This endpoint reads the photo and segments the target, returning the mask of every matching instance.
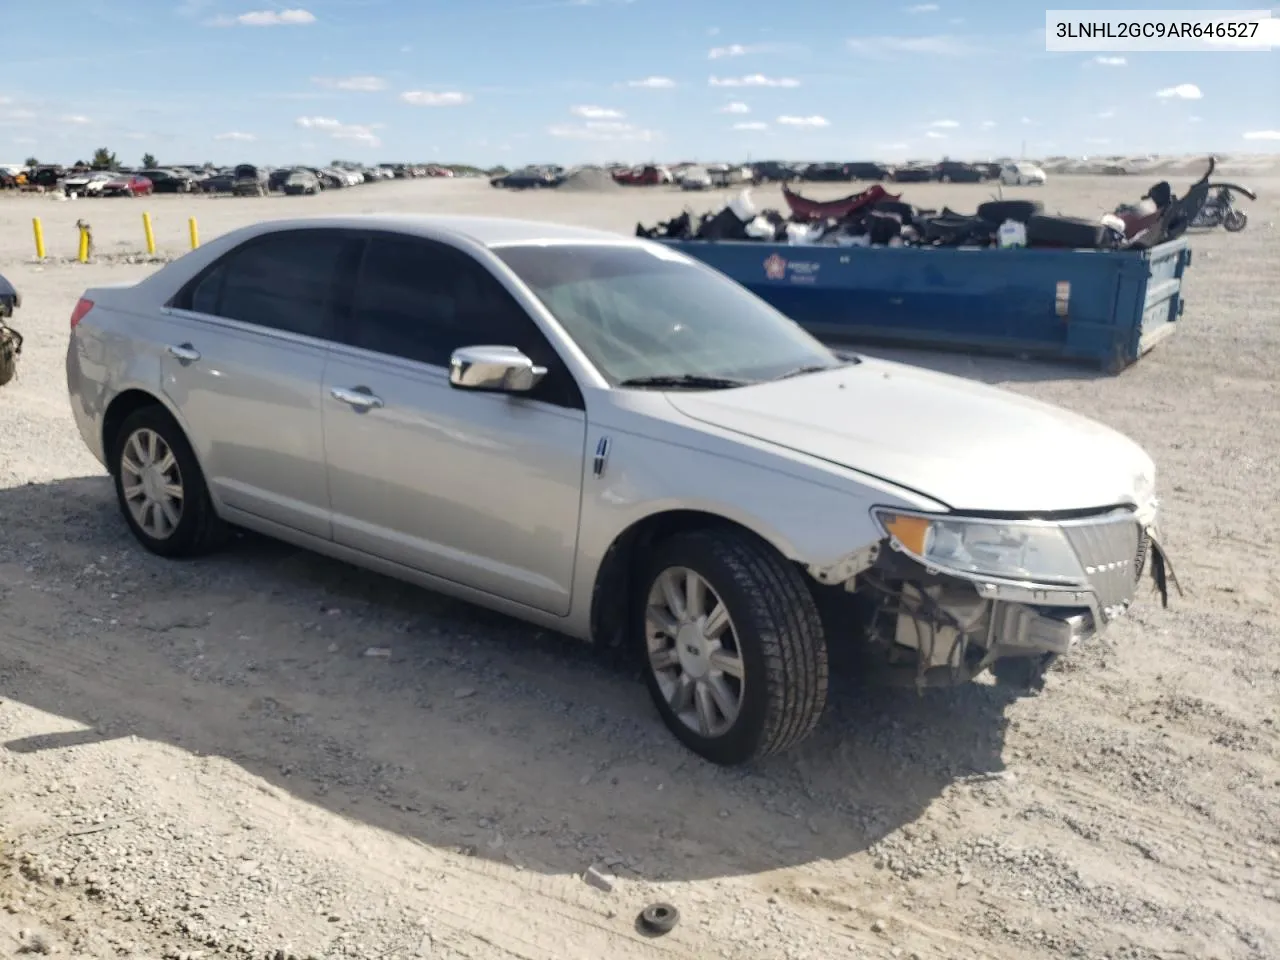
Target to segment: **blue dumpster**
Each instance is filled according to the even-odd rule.
[[[998,249],[961,248],[796,246],[748,241],[658,240],[698,259],[747,287],[816,335],[835,340],[991,351],[1093,363],[1112,373],[1119,372],[1173,332],[1182,312],[1181,281],[1192,256],[1187,236],[1146,250]]]

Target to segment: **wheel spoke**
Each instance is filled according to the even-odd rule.
[[[703,635],[710,639],[718,639],[728,625],[729,621],[727,609],[723,602],[717,602],[715,606],[707,616],[703,628]]]
[[[185,495],[183,487],[179,484],[173,483],[166,483],[163,488],[164,495],[171,500],[182,501]]]
[[[140,497],[144,496],[144,486],[140,483],[135,484],[124,485],[123,490],[124,495],[127,501],[135,501]]]
[[[126,449],[126,455],[127,461],[136,464],[136,468],[139,470],[149,464],[149,458],[138,433],[134,433],[129,440]]]
[[[736,721],[739,710],[739,698],[730,687],[723,677],[712,676],[707,678],[703,686],[708,690],[712,699],[727,725],[731,725]]]
[[[158,451],[158,435],[153,431],[147,431],[146,436],[146,449],[147,463],[150,465],[156,462]]]
[[[686,619],[696,619],[704,614],[706,586],[701,577],[695,572],[691,570],[686,570],[684,583],[685,615]]]
[[[694,697],[699,733],[704,736],[710,736],[717,726],[716,717],[716,706],[709,685],[704,682],[698,682],[694,688]]]
[[[650,604],[646,611],[646,618],[651,633],[657,632],[674,640],[679,627],[677,619],[664,605],[656,604]]]
[[[668,703],[673,712],[678,715],[687,711],[692,705],[694,693],[694,684],[685,673],[681,674],[668,695]]]
[[[157,466],[162,473],[167,474],[176,466],[176,459],[171,449],[165,447],[164,452]]]
[[[735,652],[723,648],[712,653],[709,658],[712,669],[740,680],[746,675],[741,657]]]
[[[661,672],[679,667],[679,656],[673,645],[656,650],[650,650],[649,657],[651,668],[657,672]]]
[[[179,521],[179,513],[174,504],[166,499],[159,502],[159,507],[170,529],[176,528]]]
[[[685,598],[681,596],[679,589],[675,581],[674,571],[665,571],[661,578],[661,588],[665,603],[676,620],[683,620],[686,616]]]

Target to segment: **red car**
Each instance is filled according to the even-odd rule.
[[[125,174],[114,178],[105,183],[101,192],[102,196],[127,196],[134,197],[151,195],[153,191],[153,185],[151,180],[143,176],[132,174]]]
[[[618,170],[613,173],[613,180],[622,185],[654,185],[663,183],[665,179],[662,172],[657,166],[651,165],[633,168],[626,170]]]

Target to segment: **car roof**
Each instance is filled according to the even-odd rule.
[[[636,245],[638,241],[633,237],[607,231],[547,222],[513,218],[457,215],[401,214],[372,213],[342,216],[309,217],[304,219],[267,221],[257,225],[263,232],[300,227],[324,227],[354,229],[382,229],[427,236],[452,235],[466,238],[487,247],[546,242],[570,242],[622,244]]]

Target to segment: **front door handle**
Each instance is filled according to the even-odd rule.
[[[348,404],[359,411],[384,407],[382,399],[373,394],[368,388],[363,386],[354,388],[335,387],[331,389],[331,397]]]
[[[189,343],[185,343],[180,345],[168,345],[167,352],[173,357],[185,363],[195,362],[201,358],[201,354]]]

